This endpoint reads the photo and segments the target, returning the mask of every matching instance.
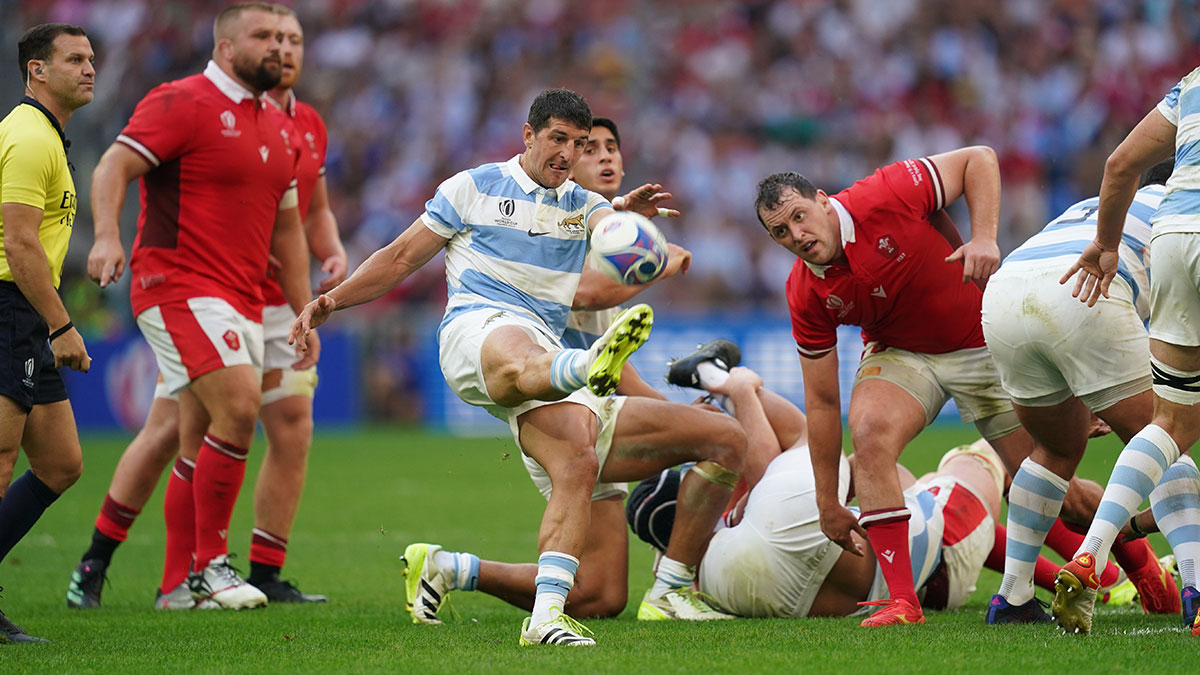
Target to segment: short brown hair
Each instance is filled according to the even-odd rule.
[[[28,82],[27,64],[31,60],[37,60],[48,61],[52,58],[54,50],[54,42],[59,35],[63,34],[86,37],[86,32],[82,27],[70,24],[60,23],[45,23],[33,27],[27,30],[21,37],[18,44],[18,62],[22,82]]]
[[[220,33],[225,24],[237,18],[245,11],[260,11],[275,14],[283,13],[277,10],[278,5],[256,1],[254,2],[241,2],[230,5],[221,10],[214,20],[213,29],[214,46],[220,39]]]

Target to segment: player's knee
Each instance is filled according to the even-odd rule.
[[[745,457],[748,451],[748,439],[742,426],[732,417],[721,415],[720,423],[713,431],[712,437],[716,451],[711,459],[721,465],[736,471],[741,471],[745,463]]]
[[[77,452],[74,457],[63,457],[52,463],[36,466],[34,471],[40,481],[56,493],[61,494],[77,482],[82,473],[82,458]]]
[[[628,596],[627,586],[607,585],[600,588],[593,587],[581,590],[580,597],[572,600],[569,611],[572,615],[582,618],[612,618],[621,614],[626,607]]]
[[[591,491],[594,487],[599,474],[599,463],[594,447],[589,444],[579,446],[564,454],[568,458],[556,464],[553,469],[547,468],[554,489],[583,490]]]
[[[1071,479],[1059,516],[1065,521],[1082,525],[1091,524],[1103,496],[1103,488],[1094,481],[1076,478]]]

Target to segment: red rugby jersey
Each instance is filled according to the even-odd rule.
[[[131,299],[135,315],[155,305],[197,297],[220,297],[249,319],[261,321],[263,301],[261,287],[268,263],[271,236],[280,202],[294,180],[295,155],[284,129],[286,121],[281,111],[264,104],[211,62],[203,73],[161,85],[145,96],[117,140],[142,155],[154,167],[140,179],[141,212],[130,262],[132,281]]]
[[[839,204],[846,263],[822,268],[797,259],[787,283],[787,295],[795,339],[801,355],[816,358],[835,348],[837,325],[860,325],[864,340],[915,352],[936,354],[984,346],[980,308],[982,293],[974,283],[962,283],[962,265],[943,262],[953,252],[949,244],[928,222],[928,215],[944,206],[944,189],[935,167],[927,158],[890,164],[831,198]]]
[[[287,112],[290,123],[288,128],[292,146],[298,154],[296,169],[299,209],[302,220],[307,217],[316,182],[324,175],[325,170],[324,166],[327,146],[327,129],[319,114],[311,105],[297,101],[293,93],[290,97]],[[262,289],[266,305],[281,305],[288,303],[277,281],[272,277],[266,277]],[[269,103],[274,103],[273,99],[268,99]]]

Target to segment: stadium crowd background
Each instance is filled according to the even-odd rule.
[[[831,193],[889,161],[982,142],[998,150],[1004,174],[1001,252],[1010,250],[1068,204],[1098,191],[1105,156],[1166,90],[1200,62],[1200,13],[1195,0],[751,0],[740,2],[672,0],[290,0],[306,31],[306,64],[297,93],[320,111],[329,126],[328,179],[331,199],[353,266],[410,224],[441,181],[461,169],[510,157],[520,150],[519,129],[533,95],[547,86],[568,86],[585,94],[595,114],[613,117],[621,127],[627,188],[652,180],[668,187],[684,217],[663,227],[668,237],[694,251],[693,267],[683,282],[665,283],[647,294],[658,310],[672,312],[786,311],[782,285],[794,258],[768,240],[752,213],[754,186],[761,177],[781,169],[797,169]],[[115,291],[100,292],[82,272],[92,236],[88,199],[91,170],[144,94],[159,83],[200,72],[212,48],[211,21],[224,0],[0,0],[0,30],[12,58],[19,33],[36,22],[63,21],[86,27],[98,54],[96,100],[72,118],[68,132],[81,202],[62,289],[75,322],[95,336],[130,329],[127,276]],[[441,314],[445,293],[441,266],[429,265],[386,300],[357,309],[350,325],[364,339],[364,402],[371,417],[406,418],[415,410],[408,393],[418,332]],[[0,69],[4,111],[17,102],[21,87],[14,62]],[[136,197],[131,193],[122,227],[127,249],[135,233]]]

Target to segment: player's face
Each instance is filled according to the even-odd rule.
[[[282,68],[282,76],[278,86],[289,89],[295,86],[302,69],[304,54],[304,38],[303,31],[297,18],[291,15],[283,15],[280,22],[283,35],[283,41],[281,50]]]
[[[843,255],[839,220],[826,194],[818,189],[814,199],[805,198],[793,188],[785,188],[778,207],[770,210],[760,210],[760,215],[768,232],[774,241],[807,262],[820,265],[826,265],[838,261]]]
[[[94,97],[94,82],[95,78],[94,53],[87,37],[61,34],[55,38],[51,59],[41,66],[45,75],[48,88],[57,101],[69,109],[74,110],[92,101]]]
[[[557,118],[551,118],[549,125],[535,134],[528,123],[524,124],[523,134],[527,149],[521,160],[522,166],[532,179],[541,186],[549,188],[557,188],[565,182],[584,151],[588,139],[589,129],[580,128]]]
[[[281,29],[280,16],[271,12],[248,10],[242,12],[238,19],[239,24],[232,40],[232,64],[234,72],[245,83],[258,92],[268,91],[279,83],[282,73],[281,49],[283,41],[283,33]]]
[[[573,180],[586,189],[594,191],[611,200],[618,194],[624,173],[621,151],[611,130],[603,126],[594,126],[591,131],[583,153],[572,173]]]

